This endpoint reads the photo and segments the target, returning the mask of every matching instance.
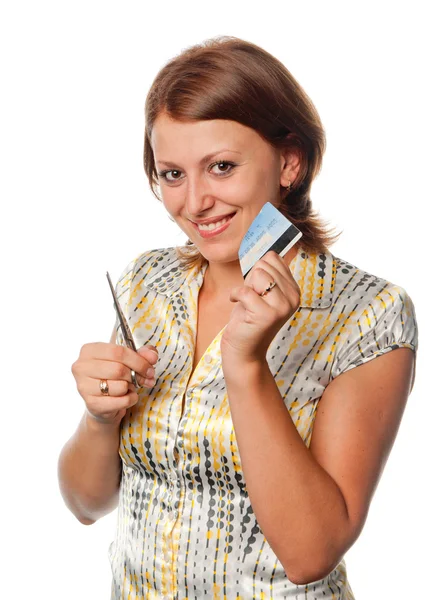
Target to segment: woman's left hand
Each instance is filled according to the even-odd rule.
[[[281,328],[296,311],[300,303],[300,290],[289,268],[281,257],[275,252],[269,250],[255,265],[246,278],[243,286],[232,288],[230,295],[230,300],[237,303],[231,314],[230,319],[224,331],[221,341],[221,351],[223,363],[236,360],[239,364],[256,361],[264,361],[269,346],[273,339]],[[263,296],[259,296],[274,280],[277,284]]]

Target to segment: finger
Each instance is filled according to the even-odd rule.
[[[138,373],[142,374],[153,364],[145,357],[145,351],[153,362],[155,357],[151,349],[144,351],[143,356],[131,349],[124,346],[108,343],[97,342],[84,345],[81,349],[80,354],[80,358],[87,360],[92,359],[102,361],[109,361],[117,363],[121,363],[128,367],[129,371],[133,370]]]
[[[93,414],[103,415],[109,413],[132,407],[138,402],[138,395],[133,386],[133,390],[126,395],[121,397],[105,396],[100,396],[96,395],[88,397],[86,404],[89,411]]]
[[[83,365],[84,373],[87,377],[97,380],[103,379],[110,381],[114,380],[132,383],[131,370],[123,362],[118,362],[95,360],[91,360]],[[146,377],[147,373],[147,367],[144,374]]]
[[[283,257],[273,251],[269,251],[260,259],[265,261],[272,266],[276,268],[284,279],[299,293],[300,291],[299,287],[293,276],[289,265],[285,261]]]
[[[230,300],[234,302],[239,302],[243,309],[245,309],[244,322],[248,324],[257,325],[260,321],[264,324],[271,324],[280,320],[284,317],[286,322],[291,315],[296,311],[299,305],[294,301],[289,300],[287,296],[276,286],[268,293],[264,296],[260,296],[253,288],[247,285],[231,289]]]
[[[245,284],[253,288],[259,295],[274,280],[281,290],[285,285],[285,280],[277,269],[264,260],[262,259],[257,262],[249,274],[245,281]]]
[[[262,259],[255,266],[250,273],[249,281],[246,281],[246,285],[252,287],[260,296],[271,284],[275,283],[275,285],[270,292],[273,290],[275,299],[279,290],[285,293],[285,291],[288,287],[288,283],[278,270]]]
[[[259,266],[263,268],[270,267],[270,269],[274,269],[271,274],[279,275],[282,281],[286,281],[293,287],[298,287],[293,276],[289,266],[285,263],[284,258],[279,255],[273,251],[269,251],[257,262],[253,269],[254,271],[255,266]]]
[[[78,386],[79,393],[83,396],[101,396],[122,397],[128,394],[130,389],[135,387],[127,381],[107,379],[91,378],[84,378],[82,382]],[[102,394],[100,386],[101,381],[106,381],[108,389],[108,394]]]
[[[283,311],[286,312],[293,307],[292,306],[284,291],[279,286],[279,284],[284,286],[285,283],[282,284],[282,278],[276,273],[271,274],[272,269],[269,266],[267,271],[259,267],[253,274],[250,287],[257,295],[261,302],[262,306],[260,310],[261,314],[264,314],[264,307],[265,305],[272,309],[276,312],[276,315]],[[277,283],[267,291],[273,282]]]
[[[84,378],[77,386],[78,391],[83,397],[94,396],[102,396],[123,397],[132,391],[136,391],[135,386],[127,381],[119,380]],[[140,386],[145,387],[153,387],[156,381],[152,378],[146,378],[137,376],[137,379]],[[101,381],[106,381],[108,389],[108,394],[103,394],[100,387]]]
[[[137,353],[144,358],[152,365],[156,364],[158,360],[158,352],[155,347],[156,346],[149,345],[148,345],[140,347],[137,351]]]
[[[250,320],[250,316],[256,316],[259,314],[264,313],[265,310],[269,310],[270,308],[267,303],[265,303],[263,298],[251,287],[247,285],[236,287],[231,289],[229,299],[233,302],[239,302],[247,312],[246,319],[248,322]]]
[[[125,364],[116,362],[95,360],[77,362],[73,367],[73,373],[77,380],[88,378],[99,381],[101,379],[112,381],[112,380],[132,383],[131,370]],[[155,379],[155,370],[148,361],[143,360],[143,372],[135,372],[140,385],[144,385],[147,380]]]
[[[259,260],[249,274],[253,281],[257,281],[255,288],[258,293],[264,291],[269,284],[274,280],[280,289],[292,302],[296,303],[299,301],[300,291],[298,284],[295,281],[289,268],[275,252],[269,252]],[[264,281],[264,276],[259,277],[260,272],[267,273],[268,281]],[[258,287],[261,285],[263,286],[259,291]]]
[[[252,272],[250,284],[252,288],[261,298],[265,302],[270,306],[274,308],[279,312],[283,311],[286,312],[288,308],[292,310],[298,308],[300,299],[298,291],[281,275],[280,271],[275,268],[263,260]],[[266,290],[273,281],[277,283],[268,293]]]
[[[158,350],[157,350],[156,346],[149,344],[145,344],[147,345],[140,347],[143,348],[147,348],[151,349],[157,354],[158,354]]]

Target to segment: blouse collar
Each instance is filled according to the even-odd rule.
[[[331,305],[333,293],[336,269],[334,258],[331,252],[317,253],[304,250],[299,246],[296,253],[289,266],[292,274],[300,289],[300,307],[307,308],[326,308]],[[174,249],[169,249],[174,256],[170,258],[166,265],[158,270],[154,269],[155,273],[143,281],[146,287],[158,293],[168,297],[181,292],[182,285],[188,287],[193,283],[200,288],[202,284],[207,265],[196,266],[188,271],[183,271],[180,267],[180,261]]]

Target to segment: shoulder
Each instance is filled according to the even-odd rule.
[[[184,270],[181,266],[181,260],[178,252],[181,247],[175,246],[146,251],[138,255],[126,266],[117,282],[117,294],[126,292],[131,295],[133,291],[139,291],[143,288],[147,288],[156,293],[164,294],[168,296],[174,292],[178,291],[196,274],[196,270]]]
[[[418,345],[418,332],[414,304],[405,288],[395,283],[366,271],[341,258],[333,257],[334,261],[333,293],[331,311],[333,316],[332,320],[336,333],[335,361],[333,372],[335,376],[342,372],[396,348],[407,347],[416,350]]]
[[[410,309],[414,310],[412,300],[404,287],[360,268],[349,262],[333,255],[334,267],[333,306],[346,312],[351,310],[356,312],[367,309],[374,310],[377,315],[389,310],[394,307],[402,308],[407,305]]]
[[[168,267],[176,266],[179,262],[176,246],[145,251],[139,254],[128,263],[122,271],[117,283],[118,287],[127,287],[131,281],[155,277]]]
[[[179,261],[176,247],[169,247],[167,248],[162,248],[145,251],[138,255],[130,261],[122,273],[122,276],[131,276],[133,279],[136,275],[143,276],[153,276],[168,266]]]

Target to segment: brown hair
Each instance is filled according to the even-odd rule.
[[[154,121],[162,111],[176,120],[185,121],[223,119],[236,121],[253,129],[276,149],[291,148],[299,152],[301,165],[298,175],[289,191],[281,186],[281,203],[278,208],[303,234],[300,244],[304,249],[319,253],[323,252],[338,239],[341,233],[333,234],[312,207],[310,196],[311,185],[320,170],[326,145],[325,132],[317,111],[306,93],[282,63],[266,51],[252,43],[231,36],[218,36],[186,49],[179,55],[168,62],[157,75],[147,96],[145,110],[144,167],[152,192],[161,201],[158,191],[159,185],[150,138]],[[183,269],[207,262],[191,241],[187,240],[185,247],[178,250]]]

